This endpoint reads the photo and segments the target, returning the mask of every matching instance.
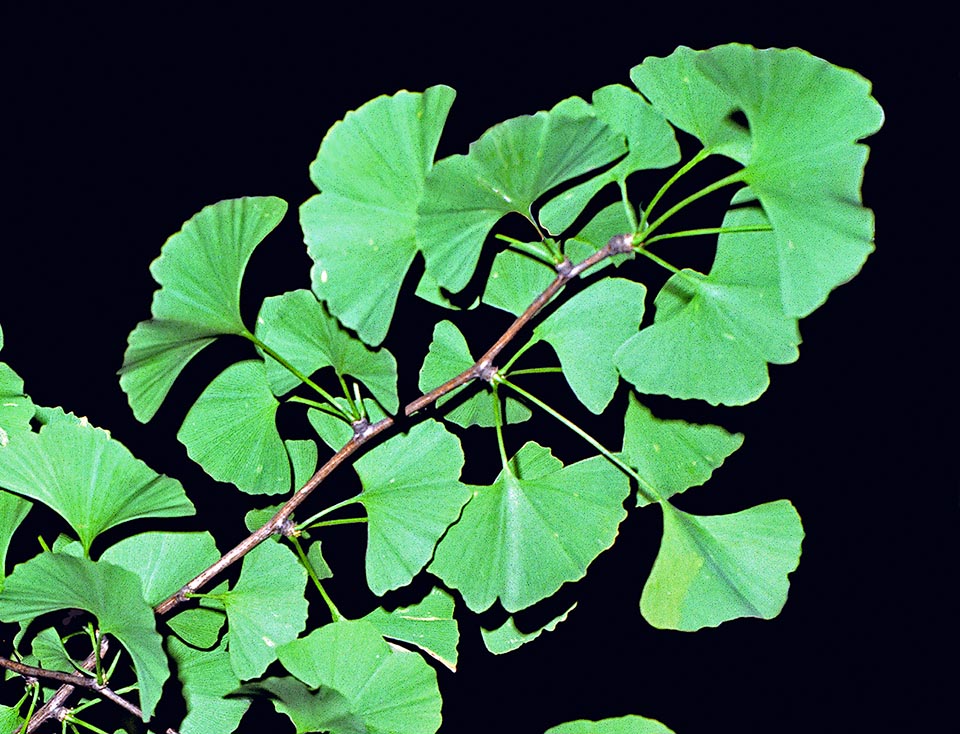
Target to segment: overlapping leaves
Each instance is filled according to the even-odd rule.
[[[136,418],[142,421],[151,420],[183,368],[196,354],[220,335],[248,333],[239,312],[239,292],[244,269],[254,249],[277,226],[287,210],[286,201],[273,197],[250,197],[224,201],[207,207],[185,223],[182,229],[165,243],[159,258],[151,265],[151,273],[161,287],[154,295],[150,320],[140,322],[130,335],[121,370],[120,382]]]
[[[278,649],[280,660],[292,674],[312,688],[331,689],[347,700],[349,714],[362,721],[367,730],[395,734],[431,734],[439,728],[441,701],[435,671],[416,653],[391,649],[371,623],[362,620],[329,624]]]
[[[107,529],[134,519],[184,516],[194,514],[194,509],[178,481],[154,472],[105,431],[81,421],[64,418],[42,426],[38,433],[20,432],[5,446],[0,447],[0,486],[51,507],[69,523],[87,552],[95,538]]]
[[[436,421],[428,420],[413,427],[408,434],[397,436],[373,449],[354,464],[364,488],[358,499],[364,506],[369,517],[366,562],[367,581],[371,590],[378,595],[407,584],[428,563],[439,538],[457,518],[461,509],[470,497],[470,489],[458,481],[464,460],[459,440]]]
[[[459,521],[446,532],[428,569],[450,586],[459,590],[468,606],[476,612],[487,610],[498,597],[505,609],[513,613],[552,595],[564,583],[582,578],[588,565],[604,550],[613,544],[619,523],[626,517],[622,504],[630,489],[626,477],[603,457],[595,457],[565,467],[548,450],[530,441],[521,449],[492,485],[474,488],[474,496],[464,509]]]
[[[169,671],[152,609],[141,595],[141,578],[127,570],[103,561],[97,562],[63,553],[44,553],[14,568],[0,597],[0,620],[7,622],[27,621],[51,611],[76,608],[88,611],[98,619],[100,632],[113,636],[122,643],[131,657],[136,672],[140,695],[140,706],[146,721],[153,713]]]
[[[341,323],[355,331],[364,342],[374,345],[382,343],[389,327],[401,283],[417,251],[414,233],[416,211],[446,117],[456,93],[447,86],[434,86],[422,93],[400,92],[391,97],[379,97],[347,115],[328,132],[310,169],[311,179],[321,192],[302,205],[299,216],[312,261],[312,289]]]
[[[417,241],[425,256],[427,272],[443,287],[454,292],[460,291],[469,282],[477,263],[484,240],[494,224],[510,212],[531,218],[534,201],[555,186],[608,163],[627,151],[622,137],[593,115],[581,113],[574,116],[558,111],[514,118],[492,128],[471,146],[468,154],[452,156],[438,162],[428,176],[416,226]]]
[[[729,232],[719,236],[716,259],[708,277],[688,269],[671,277],[655,299],[656,313],[654,323],[637,333],[618,350],[615,360],[623,377],[635,385],[640,392],[665,394],[680,398],[699,398],[714,404],[740,405],[758,398],[769,385],[767,362],[782,364],[797,360],[800,338],[796,319],[785,315],[782,305],[774,238],[771,232]],[[725,228],[764,225],[767,221],[757,208],[732,209],[724,219]]]
[[[682,47],[665,59],[649,59],[630,73],[635,84],[671,121],[700,138],[707,150],[729,155],[745,165],[741,179],[757,194],[774,231],[784,313],[796,317],[806,316],[824,302],[830,291],[855,275],[873,248],[873,220],[871,212],[861,206],[860,186],[868,149],[856,141],[875,133],[883,122],[883,111],[870,95],[870,83],[854,72],[834,66],[799,49],[758,49],[734,43],[698,53]],[[732,112],[743,112],[749,126],[749,148],[745,131],[730,120]]]

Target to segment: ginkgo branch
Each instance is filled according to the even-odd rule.
[[[182,604],[188,597],[278,531],[292,514],[328,476],[344,463],[363,445],[395,424],[394,418],[386,417],[357,433],[320,468],[281,508],[274,517],[248,536],[174,594],[154,607],[155,613],[162,616]],[[603,247],[576,265],[571,265],[567,259],[557,269],[558,275],[547,287],[507,329],[475,364],[441,385],[413,400],[404,407],[404,415],[409,416],[421,410],[461,386],[490,373],[494,360],[515,337],[567,283],[606,258],[633,252],[633,234],[614,235]]]

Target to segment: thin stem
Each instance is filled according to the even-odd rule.
[[[342,616],[330,597],[325,590],[317,573],[307,555],[304,551],[296,535],[290,535],[286,537],[293,545],[298,555],[308,574],[324,600],[330,612],[333,622],[338,622],[342,620]]]
[[[637,220],[635,208],[630,201],[629,198],[625,179],[618,181],[621,196],[621,200],[624,206],[625,214],[630,224],[632,229],[636,232],[640,230],[640,225]]]
[[[510,376],[526,375],[531,374],[562,373],[562,367],[544,367],[542,368],[531,368],[509,372]],[[500,373],[504,374],[505,370]]]
[[[768,225],[742,225],[744,226],[724,227],[718,227],[695,229],[666,233],[644,240],[644,247],[648,247],[652,244],[659,241],[676,238],[700,236],[703,235],[745,233],[756,232],[768,232],[772,231],[772,227]]]
[[[710,153],[705,149],[701,149],[694,157],[679,169],[666,181],[655,195],[646,208],[642,212],[640,225],[637,231],[639,231],[645,227],[650,213],[656,205],[663,197],[674,183],[707,157]]]
[[[346,518],[317,522],[306,527],[302,530],[310,530],[322,527],[328,527],[340,525],[358,524],[367,523],[369,518],[363,517],[356,518]]]
[[[295,376],[303,383],[310,387],[324,398],[327,402],[336,407],[335,399],[331,395],[293,365],[281,355],[274,350],[253,334],[247,331],[243,335],[251,341],[266,354],[275,360]],[[352,418],[344,412],[343,417],[349,421]]]
[[[507,473],[512,474],[507,455],[503,435],[503,419],[497,387],[497,383],[493,383],[492,396],[495,419],[495,425],[497,441],[503,469]]]
[[[98,685],[104,685],[105,681],[104,680],[102,668],[102,660],[99,654],[99,647],[97,639],[98,635],[94,630],[92,623],[88,623],[86,629],[91,641],[91,645],[95,656],[95,662],[96,680]]]
[[[351,417],[337,406],[332,406],[326,403],[322,403],[303,397],[294,395],[287,398],[286,402],[304,404],[332,415],[348,423],[351,422]]]
[[[535,244],[523,242],[514,238],[498,233],[495,238],[508,243],[514,249],[552,267],[555,263],[543,249]]]
[[[344,377],[338,373],[337,376],[346,399],[350,408],[351,416],[351,422],[361,419],[361,414],[357,407],[356,403],[354,401]]]
[[[357,495],[330,506],[316,513],[304,521],[297,524],[296,529],[298,531],[305,529],[317,520],[343,507],[360,502],[360,496]]]
[[[519,348],[501,369],[502,372],[508,372],[511,366],[528,350],[538,342],[532,339],[525,343],[522,347]]]
[[[78,725],[97,734],[107,734],[109,733],[93,725],[75,717],[72,714],[67,716],[64,720],[74,727]]]
[[[672,216],[693,202],[711,193],[729,185],[742,182],[744,174],[742,170],[723,178],[703,188],[687,197],[669,209],[642,232],[645,238],[657,229]]]
[[[631,467],[625,463],[615,454],[604,446],[591,435],[554,409],[530,393],[502,377],[498,377],[495,381],[506,386],[521,395],[556,419],[596,449],[612,463],[637,482],[638,490],[649,503],[660,502],[659,493],[651,484],[644,479]]]

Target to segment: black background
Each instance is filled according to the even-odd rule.
[[[439,673],[445,700],[443,732],[539,732],[561,721],[637,713],[660,719],[679,733],[858,732],[946,731],[956,708],[958,493],[955,450],[956,310],[951,301],[957,242],[946,193],[956,189],[949,114],[958,86],[957,64],[936,37],[937,21],[919,12],[779,10],[774,15],[730,9],[652,14],[642,7],[585,6],[587,11],[489,7],[301,12],[284,5],[216,11],[166,5],[162,10],[70,10],[37,4],[28,10],[4,8],[2,28],[3,226],[0,232],[0,316],[6,343],[2,357],[22,375],[36,403],[63,406],[108,429],[149,465],[182,480],[206,524],[233,540],[246,497],[209,479],[188,460],[174,433],[198,389],[244,349],[231,343],[211,347],[183,376],[152,424],[136,423],[115,380],[129,330],[148,315],[154,284],[147,269],[167,237],[204,205],[235,196],[275,194],[291,202],[291,213],[254,256],[245,280],[243,309],[250,324],[261,297],[308,285],[308,266],[294,209],[314,192],[306,172],[329,125],[376,95],[446,83],[459,90],[439,154],[461,152],[491,124],[615,82],[628,83],[630,66],[685,44],[699,49],[734,40],[762,46],[799,46],[870,78],[888,119],[872,145],[862,194],[877,216],[877,250],[856,280],[835,292],[825,307],[801,323],[804,340],[798,365],[771,368],[772,386],[758,404],[693,414],[746,433],[746,443],[705,489],[691,491],[680,506],[708,512],[732,512],[762,501],[790,497],[804,518],[806,540],[787,606],[775,621],[742,620],[691,635],[653,630],[640,617],[636,603],[657,547],[660,526],[656,511],[632,513],[615,548],[595,562],[585,580],[524,620],[531,625],[578,599],[581,604],[557,631],[502,659],[482,651],[475,617],[463,614],[460,671]],[[357,574],[363,539],[345,531],[331,536],[334,594],[346,614],[363,615],[373,604]],[[422,307],[391,332],[389,343],[401,362],[401,400],[415,397],[416,375],[438,313]],[[487,481],[492,437],[467,433],[466,442],[488,453],[469,466],[473,481]],[[590,427],[618,446],[620,427],[593,420]],[[25,531],[10,556],[16,562],[36,552]],[[390,605],[417,600],[412,592],[388,597]],[[509,433],[516,448],[525,434]],[[544,420],[530,430],[553,430]]]

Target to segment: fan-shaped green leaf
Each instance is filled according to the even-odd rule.
[[[552,595],[563,583],[584,577],[588,565],[614,542],[618,527],[626,515],[621,503],[630,491],[626,477],[603,457],[595,457],[564,467],[545,449],[532,442],[526,444],[491,486],[475,487],[474,496],[464,509],[459,521],[450,528],[438,546],[428,569],[450,586],[459,590],[468,606],[478,613],[490,607],[498,597],[506,610],[513,613]]]
[[[166,620],[167,625],[181,639],[188,644],[205,649],[209,648],[215,645],[220,637],[220,632],[226,619],[224,611],[202,607],[184,609]]]
[[[434,587],[421,602],[408,607],[397,608],[390,613],[380,607],[362,618],[373,624],[384,637],[413,644],[452,671],[456,671],[459,632],[457,622],[453,617],[454,607],[453,597],[441,590]]]
[[[105,562],[93,562],[86,558],[47,552],[17,566],[8,578],[0,600],[0,620],[7,622],[30,620],[42,614],[63,609],[84,609],[98,618],[100,631],[113,636],[123,644],[133,661],[140,693],[140,706],[146,721],[152,715],[169,671],[151,607],[142,597],[140,579],[129,571]]]
[[[614,360],[614,353],[629,339],[636,334],[643,317],[646,289],[644,285],[620,278],[605,278],[582,291],[564,303],[534,330],[534,339],[542,339],[552,345],[560,360],[566,380],[580,401],[595,414],[602,413],[613,397],[619,382],[619,376]]]
[[[420,372],[419,387],[424,392],[431,390],[473,366],[475,362],[464,337],[454,324],[448,321],[441,321],[435,326],[432,341]],[[443,416],[447,420],[463,427],[474,425],[489,427],[496,425],[495,410],[489,390],[483,390],[466,398]],[[516,423],[528,420],[531,415],[531,410],[517,400],[508,397],[505,401],[504,415],[507,423]],[[437,406],[442,406],[464,390],[464,386],[438,399]]]
[[[31,649],[38,662],[39,666],[45,669],[71,673],[75,672],[78,662],[74,661],[67,651],[59,634],[54,628],[47,628],[37,633],[31,642]]]
[[[485,237],[500,218],[513,211],[531,219],[533,201],[556,185],[604,165],[625,152],[624,139],[596,118],[584,115],[573,117],[557,113],[540,112],[535,115],[514,118],[492,128],[471,146],[468,155],[455,155],[438,162],[428,176],[416,226],[417,241],[426,259],[426,269],[440,285],[454,292],[461,291],[472,277]]]
[[[339,377],[351,376],[361,381],[389,413],[395,413],[399,406],[397,391],[397,362],[387,349],[372,350],[341,327],[309,290],[298,290],[264,300],[257,322],[256,336],[287,360],[302,373],[309,376],[323,367],[332,367]],[[298,378],[270,357],[265,357],[268,381],[274,394],[281,396],[301,383]]]
[[[750,133],[733,119],[733,114],[739,110],[731,96],[705,76],[697,62],[702,52],[682,46],[665,58],[649,57],[630,71],[631,80],[653,105],[675,125],[698,138],[707,150],[727,156],[745,165],[749,160],[751,144]]]
[[[225,639],[214,651],[203,651],[194,649],[173,638],[169,638],[167,643],[170,654],[177,663],[177,675],[182,685],[188,713],[178,729],[180,734],[229,734],[237,729],[242,718],[251,703],[249,699],[226,696],[239,688],[240,681],[231,667]]]
[[[642,594],[640,606],[643,615],[654,627],[691,631],[741,617],[774,618],[786,602],[789,583],[787,577],[798,565],[803,531],[799,516],[789,501],[780,500],[728,515],[701,517],[682,512],[664,502],[664,531],[660,550]]]
[[[155,605],[177,591],[186,583],[220,558],[213,536],[206,532],[148,532],[123,539],[102,553],[101,559],[128,570],[140,577],[143,587],[143,597],[150,605]]]
[[[609,169],[561,194],[545,204],[539,214],[540,221],[550,232],[557,234],[567,229],[597,193],[610,182],[624,185],[628,176],[636,171],[671,166],[680,159],[680,151],[672,129],[665,119],[638,94],[622,85],[608,85],[594,92],[591,106],[575,97],[559,104],[554,112],[566,112],[572,101],[581,103],[586,114],[593,115],[606,124],[615,132],[625,136],[629,152],[627,156]]]
[[[302,204],[300,217],[309,255],[313,260],[312,289],[329,306],[330,312],[368,344],[376,345],[383,341],[389,327],[400,286],[415,255],[414,223],[426,176],[431,167],[438,140],[456,92],[448,87],[435,85],[421,94],[402,91],[391,97],[380,96],[347,115],[329,130],[310,169],[311,179],[321,192]]]
[[[546,731],[545,734],[674,734],[672,730],[657,721],[636,715],[623,716],[625,717],[610,718],[597,721],[580,720],[566,723],[555,726]]]
[[[152,319],[139,323],[130,335],[121,370],[120,384],[137,419],[145,422],[153,417],[180,372],[193,357],[219,335],[247,333],[239,312],[239,291],[244,269],[254,249],[279,223],[287,209],[286,201],[273,197],[252,197],[223,201],[207,207],[185,223],[181,231],[171,237],[162,248],[161,255],[151,266],[151,273],[161,288],[155,292],[151,309]]]
[[[0,734],[14,734],[22,725],[24,721],[19,714],[19,709],[16,707],[11,707],[4,705],[0,705]]]
[[[32,503],[16,495],[0,490],[0,592],[3,588],[6,564],[6,554],[14,532],[25,518],[31,507]]]
[[[333,572],[327,563],[323,555],[321,541],[317,540],[310,545],[307,554],[307,558],[314,572],[319,579],[332,578]]]
[[[455,520],[470,496],[470,489],[458,481],[465,458],[458,439],[437,421],[428,420],[414,426],[407,435],[398,435],[379,445],[355,462],[354,466],[364,487],[358,499],[365,507],[369,518],[366,569],[368,586],[377,596],[407,584],[428,562],[440,537]]]
[[[244,558],[240,577],[233,589],[220,596],[226,610],[229,626],[229,650],[232,667],[242,681],[260,676],[277,657],[277,648],[294,639],[305,626],[307,614],[307,602],[304,596],[307,574],[305,569],[288,549],[277,543],[262,543]]]
[[[265,693],[269,695],[276,711],[287,716],[295,726],[296,734],[310,734],[314,732],[325,732],[329,734],[366,734],[370,732],[361,719],[350,713],[350,702],[342,695],[332,689],[322,687],[314,692],[294,677],[271,677],[259,682],[245,685],[239,689],[241,693]]]
[[[861,206],[860,186],[868,148],[856,142],[878,131],[883,121],[883,111],[870,95],[870,83],[854,72],[834,66],[799,49],[758,49],[734,43],[698,53],[683,48],[667,59],[649,60],[632,73],[635,82],[679,126],[689,125],[690,117],[706,122],[701,129],[690,129],[709,148],[730,155],[746,165],[742,178],[756,192],[774,229],[785,313],[797,317],[806,316],[824,302],[830,290],[854,277],[873,248],[873,220],[871,212]],[[747,156],[744,129],[733,130],[729,115],[741,110],[748,120],[750,145]],[[736,137],[735,152],[729,150],[727,134]],[[651,73],[643,70],[652,61]]]
[[[308,636],[285,645],[279,649],[280,660],[291,673],[310,686],[332,688],[349,700],[351,713],[363,721],[369,731],[387,734],[432,734],[440,727],[441,700],[435,672],[417,653],[400,651],[387,645],[376,628],[368,622],[362,620],[327,624]]]
[[[189,457],[200,464],[206,472],[219,481],[232,483],[245,492],[253,494],[274,494],[291,490],[291,474],[289,457],[276,426],[275,417],[279,403],[269,389],[263,362],[255,359],[232,364],[212,381],[189,411],[176,437],[185,445]]]
[[[105,431],[81,422],[62,420],[43,426],[38,433],[18,433],[4,446],[0,446],[0,486],[45,504],[61,515],[76,532],[86,552],[96,536],[106,530],[129,520],[145,518],[174,517],[194,514],[194,508],[187,498],[180,483],[171,478],[158,474],[132,456],[128,450]]]
[[[691,424],[681,420],[662,420],[657,418],[631,394],[625,418],[623,453],[628,464],[636,469],[639,475],[655,488],[661,500],[692,487],[705,483],[726,458],[743,444],[743,434],[730,434],[719,426]],[[642,493],[637,494],[637,506],[643,506],[649,503]]]
[[[577,604],[573,604],[569,609],[540,628],[530,633],[523,633],[517,627],[512,616],[499,628],[492,630],[481,628],[481,635],[485,646],[488,651],[495,655],[504,654],[517,649],[523,645],[536,639],[544,633],[554,631],[559,624],[565,620]]]
[[[679,398],[699,398],[714,404],[741,405],[757,398],[769,385],[767,362],[783,364],[797,360],[800,340],[796,319],[786,316],[781,305],[773,235],[768,232],[734,232],[720,235],[716,259],[708,277],[688,269],[670,278],[655,300],[656,312],[654,323],[640,331],[622,346],[615,357],[622,376],[644,393],[666,394]],[[762,225],[766,221],[757,209],[740,209],[727,212],[724,227]]]

